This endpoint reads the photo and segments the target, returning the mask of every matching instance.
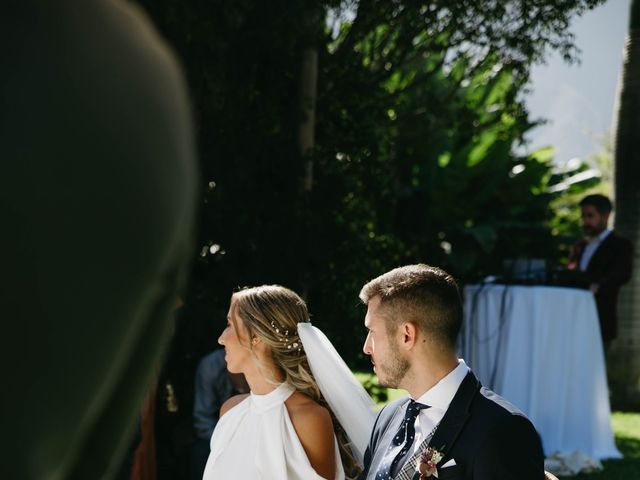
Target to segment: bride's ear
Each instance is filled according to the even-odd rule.
[[[269,355],[270,349],[267,343],[265,343],[259,336],[254,336],[251,340],[251,348],[254,354],[261,358],[265,355]]]

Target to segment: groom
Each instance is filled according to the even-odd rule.
[[[498,480],[542,480],[544,476],[544,457],[539,436],[530,421],[512,405],[488,389],[484,388],[462,360],[457,358],[454,344],[462,321],[462,308],[458,288],[454,279],[441,269],[422,264],[396,268],[367,283],[360,292],[360,298],[368,307],[365,323],[368,333],[363,350],[371,358],[374,370],[383,386],[406,389],[410,396],[388,404],[378,415],[364,459],[364,471],[360,478],[371,480],[394,479],[407,480],[420,478],[416,466],[421,467],[425,478],[451,479]]]

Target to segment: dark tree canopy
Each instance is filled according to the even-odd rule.
[[[460,277],[493,268],[505,257],[521,251],[552,257],[555,248],[548,224],[550,214],[545,186],[551,176],[544,154],[520,158],[513,148],[533,125],[521,101],[531,65],[544,59],[544,53],[553,48],[572,61],[577,55],[568,26],[570,19],[602,1],[378,1],[338,2],[273,1],[199,2],[156,0],[141,2],[183,59],[191,86],[197,121],[203,183],[199,237],[200,256],[194,270],[187,308],[208,313],[201,322],[206,340],[196,354],[212,346],[233,286],[279,282],[308,293],[311,311],[346,350],[355,354],[360,325],[344,330],[345,320],[357,323],[360,313],[355,312],[358,287],[370,277],[401,262],[424,261],[444,266]],[[316,143],[313,153],[314,181],[311,195],[302,190],[303,162],[297,144],[297,128],[300,122],[299,81],[302,51],[310,46],[319,52]]]

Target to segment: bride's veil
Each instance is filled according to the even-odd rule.
[[[375,419],[374,404],[366,391],[354,376],[324,333],[309,322],[302,322],[297,325],[298,333],[308,360],[309,365],[323,396],[349,438],[354,456],[362,464],[365,451],[368,443]]]

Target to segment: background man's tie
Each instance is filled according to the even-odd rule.
[[[419,413],[422,409],[429,408],[429,406],[410,400],[406,410],[404,419],[394,437],[393,438],[382,464],[375,478],[377,480],[389,480],[396,474],[402,461],[409,451],[415,439],[415,421]]]

